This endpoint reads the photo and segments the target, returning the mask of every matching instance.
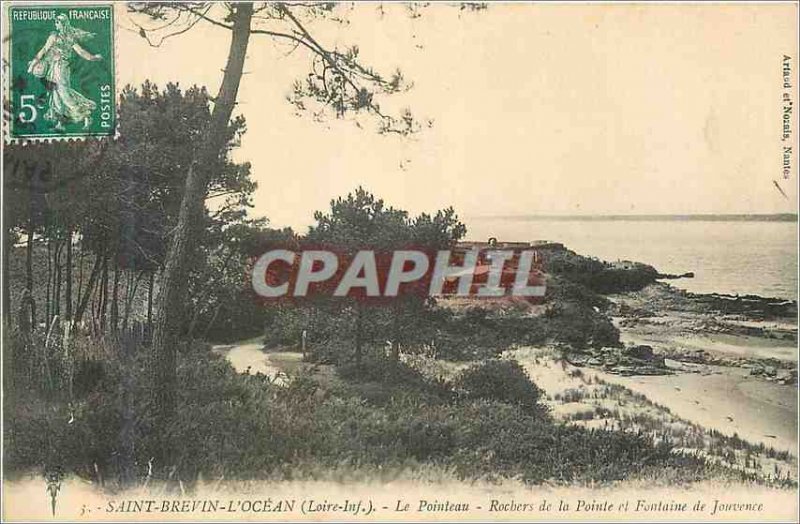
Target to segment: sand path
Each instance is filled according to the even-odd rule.
[[[261,373],[266,375],[273,376],[277,375],[282,369],[274,363],[270,357],[277,358],[277,356],[266,353],[262,350],[263,344],[256,342],[245,341],[238,344],[214,346],[213,351],[224,356],[238,372],[243,373],[249,369],[251,374]]]
[[[262,340],[258,338],[239,342],[229,345],[218,345],[213,347],[214,352],[223,356],[228,360],[237,372],[254,374],[259,373],[272,377],[279,384],[286,384],[288,379],[304,371],[313,371],[314,377],[324,390],[340,382],[332,366],[305,362],[302,353],[295,351],[264,351]]]

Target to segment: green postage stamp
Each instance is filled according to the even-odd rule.
[[[10,53],[9,99],[11,104],[10,138],[64,138],[94,136],[114,136],[116,126],[115,95],[114,33],[113,6],[109,5],[18,5],[9,7]]]

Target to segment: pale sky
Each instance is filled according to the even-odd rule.
[[[782,55],[791,55],[793,98],[797,105],[797,5],[495,5],[479,13],[461,13],[457,8],[434,4],[412,19],[402,5],[388,5],[382,18],[375,3],[351,7],[348,25],[323,24],[315,29],[323,44],[358,44],[365,62],[388,74],[398,66],[415,85],[410,92],[383,99],[384,108],[410,107],[416,116],[433,119],[434,125],[410,139],[376,134],[372,124],[360,129],[349,121],[316,122],[308,115],[298,117],[286,99],[293,80],[307,74],[310,57],[301,50],[288,55],[289,48],[260,35],[252,37],[237,109],[247,117],[248,130],[235,158],[251,161],[258,185],[253,216],[267,216],[274,227],[291,226],[302,232],[312,221],[312,211],[327,208],[329,200],[362,185],[394,205],[416,213],[453,205],[461,216],[531,214],[647,214],[795,212],[797,205],[797,150],[791,180],[782,180]],[[202,24],[152,50],[133,30],[128,15],[119,9],[117,66],[119,86],[151,79],[160,85],[177,79],[182,85],[203,84],[216,94],[229,43],[229,32]],[[777,192],[772,180],[777,180],[790,199]],[[793,144],[799,134],[795,112]]]

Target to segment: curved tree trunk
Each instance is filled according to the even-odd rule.
[[[232,8],[232,38],[222,83],[211,114],[211,120],[187,174],[178,220],[166,258],[163,276],[157,300],[157,312],[154,328],[150,370],[157,431],[165,435],[168,426],[173,419],[176,408],[176,356],[183,311],[185,307],[185,292],[187,285],[187,271],[189,250],[194,241],[192,230],[203,211],[208,182],[207,166],[212,165],[225,146],[225,132],[235,105],[250,35],[250,25],[253,12],[252,3],[237,3]],[[160,443],[160,468],[168,467],[173,444],[164,437]]]

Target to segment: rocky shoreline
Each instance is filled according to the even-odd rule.
[[[747,368],[751,375],[781,384],[791,385],[797,383],[797,358],[794,349],[783,356],[781,350],[795,347],[797,342],[797,303],[793,301],[749,295],[737,296],[722,294],[705,295],[690,293],[662,284],[658,284],[638,292],[619,297],[617,311],[619,328],[625,332],[636,334],[650,334],[650,338],[672,343],[660,344],[659,349],[666,358],[687,363]],[[641,306],[656,307],[657,314],[647,316],[641,315]],[[698,340],[700,344],[687,344],[683,341]],[[708,348],[694,346],[705,344]],[[776,355],[770,356],[771,349]]]
[[[615,347],[605,347],[597,349],[591,349],[585,352],[565,352],[564,357],[566,361],[575,366],[580,367],[588,366],[601,369],[606,372],[625,376],[640,375],[664,375],[673,373],[666,364],[664,355],[656,354],[651,346],[645,345],[629,345],[621,348]]]
[[[797,385],[797,358],[795,348],[797,341],[797,305],[795,301],[749,295],[697,294],[681,290],[662,282],[656,282],[641,289],[607,296],[610,302],[607,313],[620,332],[622,347],[606,347],[577,351],[564,348],[564,356],[572,365],[596,368],[608,373],[626,376],[637,375],[662,375],[689,371],[700,372],[703,366],[722,366],[748,369],[750,376],[783,385]],[[682,366],[677,363],[691,364],[696,366]]]
[[[617,308],[613,312],[624,317],[637,318],[663,316],[665,312],[673,311],[706,315],[712,318],[727,317],[720,320],[769,321],[783,321],[795,323],[797,315],[797,301],[778,298],[762,297],[755,295],[734,295],[718,293],[698,294],[679,289],[662,282],[656,282],[638,291],[624,293],[609,297]]]
[[[692,277],[691,272],[680,275],[664,274],[648,264],[630,261],[608,262],[574,252],[560,243],[543,248],[548,289],[546,309],[529,312],[533,316],[542,315],[545,320],[539,328],[547,333],[545,341],[558,349],[564,359],[575,366],[594,368],[614,375],[665,375],[701,369],[705,366],[748,369],[751,376],[781,385],[797,384],[797,301],[779,298],[719,293],[701,294],[689,292],[672,286],[664,281]]]

